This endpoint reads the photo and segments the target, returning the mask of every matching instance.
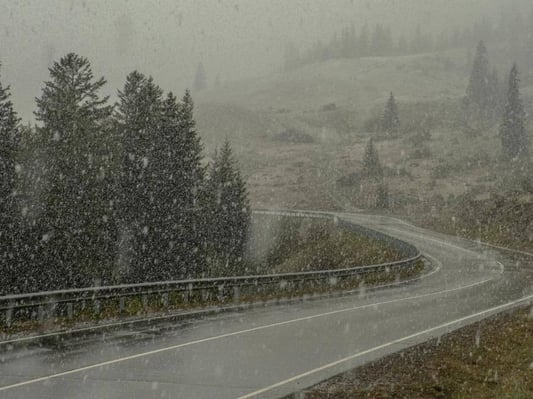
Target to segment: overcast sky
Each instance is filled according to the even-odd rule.
[[[88,57],[97,76],[104,75],[108,80],[107,94],[114,95],[123,84],[126,74],[135,69],[153,76],[164,89],[180,92],[191,83],[198,62],[203,61],[211,82],[219,72],[223,81],[266,74],[277,69],[284,46],[289,41],[305,46],[322,37],[327,40],[333,32],[353,22],[357,25],[383,23],[396,29],[411,30],[419,23],[437,31],[453,24],[460,24],[478,14],[492,15],[508,1],[500,0],[19,0],[1,0],[3,11],[0,15],[0,56],[2,81],[11,85],[16,107],[24,120],[30,119],[34,108],[34,97],[39,95],[42,82],[48,78],[47,66],[54,60],[68,52],[73,51]]]

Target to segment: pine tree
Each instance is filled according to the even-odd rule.
[[[108,183],[109,172],[107,162],[109,158],[108,133],[109,119],[112,113],[112,107],[107,105],[108,97],[100,97],[98,93],[106,82],[103,78],[95,80],[88,60],[71,52],[62,58],[49,69],[51,80],[46,82],[41,97],[36,99],[37,104],[36,119],[43,125],[38,129],[44,149],[46,160],[44,175],[48,183],[43,202],[45,208],[39,223],[42,232],[44,272],[43,279],[50,278],[61,286],[71,287],[90,284],[95,280],[108,278],[113,260],[114,244],[113,229],[110,224],[112,219],[112,189]],[[56,269],[49,268],[52,264]]]
[[[383,170],[381,165],[379,159],[378,153],[375,147],[372,139],[370,139],[365,150],[363,161],[363,171],[362,173],[364,178],[381,179],[383,176]]]
[[[162,145],[160,138],[163,106],[162,91],[153,81],[151,77],[146,77],[135,70],[127,76],[124,89],[117,94],[120,100],[117,110],[118,131],[122,147],[122,158],[118,199],[121,244],[119,252],[119,269],[130,281],[149,280],[159,280],[159,266],[162,261],[156,248],[159,244],[160,226],[156,217],[157,211],[156,193],[159,185],[157,171],[157,164],[160,155],[156,150],[156,145]]]
[[[387,185],[383,183],[380,183],[377,188],[376,203],[376,207],[380,209],[388,209],[390,205],[389,193]]]
[[[207,88],[207,82],[206,73],[202,62],[200,62],[197,67],[194,79],[193,86],[195,92],[203,90]]]
[[[474,107],[481,112],[485,112],[487,108],[487,100],[490,96],[489,79],[489,62],[487,49],[483,41],[480,41],[477,46],[470,77],[466,93],[466,98],[467,104],[470,108]]]
[[[163,166],[159,172],[160,187],[158,193],[160,207],[159,211],[165,217],[164,225],[168,226],[165,232],[169,246],[172,250],[167,257],[172,265],[180,266],[178,270],[174,270],[170,278],[199,277],[205,272],[205,231],[206,225],[201,199],[204,182],[205,169],[202,165],[202,144],[197,134],[193,115],[194,105],[189,90],[178,104],[173,94],[169,93],[163,104],[163,127],[164,135],[160,149],[160,157],[163,161]]]
[[[502,106],[502,99],[503,97],[497,70],[493,68],[493,71],[489,74],[488,79],[488,91],[487,106],[490,111],[490,115],[487,115],[488,117],[501,116]]]
[[[400,122],[397,105],[392,91],[388,100],[386,104],[382,120],[382,125],[383,131],[387,133],[388,135],[393,136],[399,132],[400,126]]]
[[[216,154],[209,171],[209,179],[207,183],[208,214],[211,226],[208,238],[211,275],[231,275],[240,274],[238,268],[244,254],[251,213],[246,186],[236,165],[229,142],[226,140],[220,152]]]
[[[5,87],[0,83],[0,293],[7,293],[8,287],[12,289],[16,286],[17,275],[21,272],[15,267],[17,266],[15,258],[18,254],[19,248],[18,236],[17,199],[17,165],[16,160],[20,142],[20,136],[19,119],[10,100],[10,86]]]
[[[500,128],[500,135],[503,151],[506,157],[512,159],[519,157],[526,157],[529,153],[529,143],[528,134],[526,128],[526,114],[521,99],[519,86],[520,80],[517,66],[514,63],[509,76],[509,82],[507,100],[504,108],[503,119]]]

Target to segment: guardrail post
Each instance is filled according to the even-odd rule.
[[[233,302],[236,304],[238,304],[240,300],[240,287],[238,286],[234,286],[233,289]]]
[[[188,304],[189,302],[189,298],[192,293],[193,289],[193,284],[191,283],[189,283],[186,290],[183,295],[183,300],[184,304]]]
[[[68,319],[72,319],[73,317],[73,304],[72,302],[68,302],[67,305],[67,315]]]
[[[169,305],[169,296],[168,292],[166,292],[161,295],[161,303],[164,308],[167,308]]]
[[[122,313],[124,312],[125,308],[125,297],[121,296],[119,299],[119,312]]]
[[[100,314],[101,306],[100,306],[101,304],[99,299],[94,299],[93,305],[93,309],[95,314],[98,315]]]
[[[224,298],[224,286],[225,285],[221,284],[217,286],[217,291],[218,289],[217,296],[217,300],[218,302],[222,302]]]
[[[57,304],[57,303],[54,297],[50,302],[48,317],[52,318],[52,319],[56,316]]]
[[[12,323],[12,319],[13,309],[15,304],[12,302],[10,302],[6,311],[6,325],[8,328],[11,327]]]
[[[43,305],[39,305],[38,308],[38,313],[37,318],[38,316],[38,320],[41,324],[44,320],[44,309]]]
[[[148,306],[148,299],[147,295],[143,295],[142,298],[142,303],[143,309],[146,309]]]

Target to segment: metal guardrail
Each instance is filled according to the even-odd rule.
[[[377,275],[384,272],[393,273],[408,271],[415,266],[422,256],[416,247],[379,232],[338,219],[334,215],[320,212],[286,211],[273,211],[259,210],[254,213],[282,216],[331,219],[341,227],[387,243],[406,256],[405,260],[374,265],[341,269],[280,274],[212,278],[94,287],[10,295],[0,297],[0,327],[10,327],[15,322],[32,322],[41,324],[57,318],[68,320],[88,313],[91,317],[109,314],[109,309],[113,310],[113,315],[134,311],[142,312],[151,309],[162,310],[176,308],[185,308],[212,304],[239,303],[253,298],[297,294],[322,290],[337,290],[354,285],[370,275]]]

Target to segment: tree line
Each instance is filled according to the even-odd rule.
[[[22,127],[10,99],[9,88],[0,87],[0,260],[2,267],[0,278],[0,293],[25,292],[116,283],[154,281],[222,275],[240,273],[250,218],[250,209],[245,185],[227,140],[207,167],[203,163],[203,147],[195,125],[193,100],[188,90],[180,100],[171,93],[166,93],[149,77],[135,70],[128,75],[123,89],[118,92],[119,103],[111,105],[108,97],[99,94],[106,83],[104,78],[94,78],[89,60],[71,52],[59,60],[49,69],[50,77],[36,101],[36,128]]]
[[[302,49],[293,43],[287,44],[283,57],[283,69],[288,70],[305,65],[334,59],[379,56],[400,56],[457,49],[467,49],[472,47],[482,38],[492,43],[501,43],[505,45],[505,49],[512,53],[513,58],[521,57],[529,65],[533,65],[533,51],[531,51],[531,39],[533,35],[533,8],[529,13],[510,8],[502,10],[499,21],[493,20],[483,17],[464,27],[455,26],[436,34],[425,30],[419,25],[409,34],[398,34],[389,27],[382,24],[377,24],[372,28],[366,24],[359,28],[352,24],[336,32],[327,40],[322,39],[317,41],[307,49]]]

